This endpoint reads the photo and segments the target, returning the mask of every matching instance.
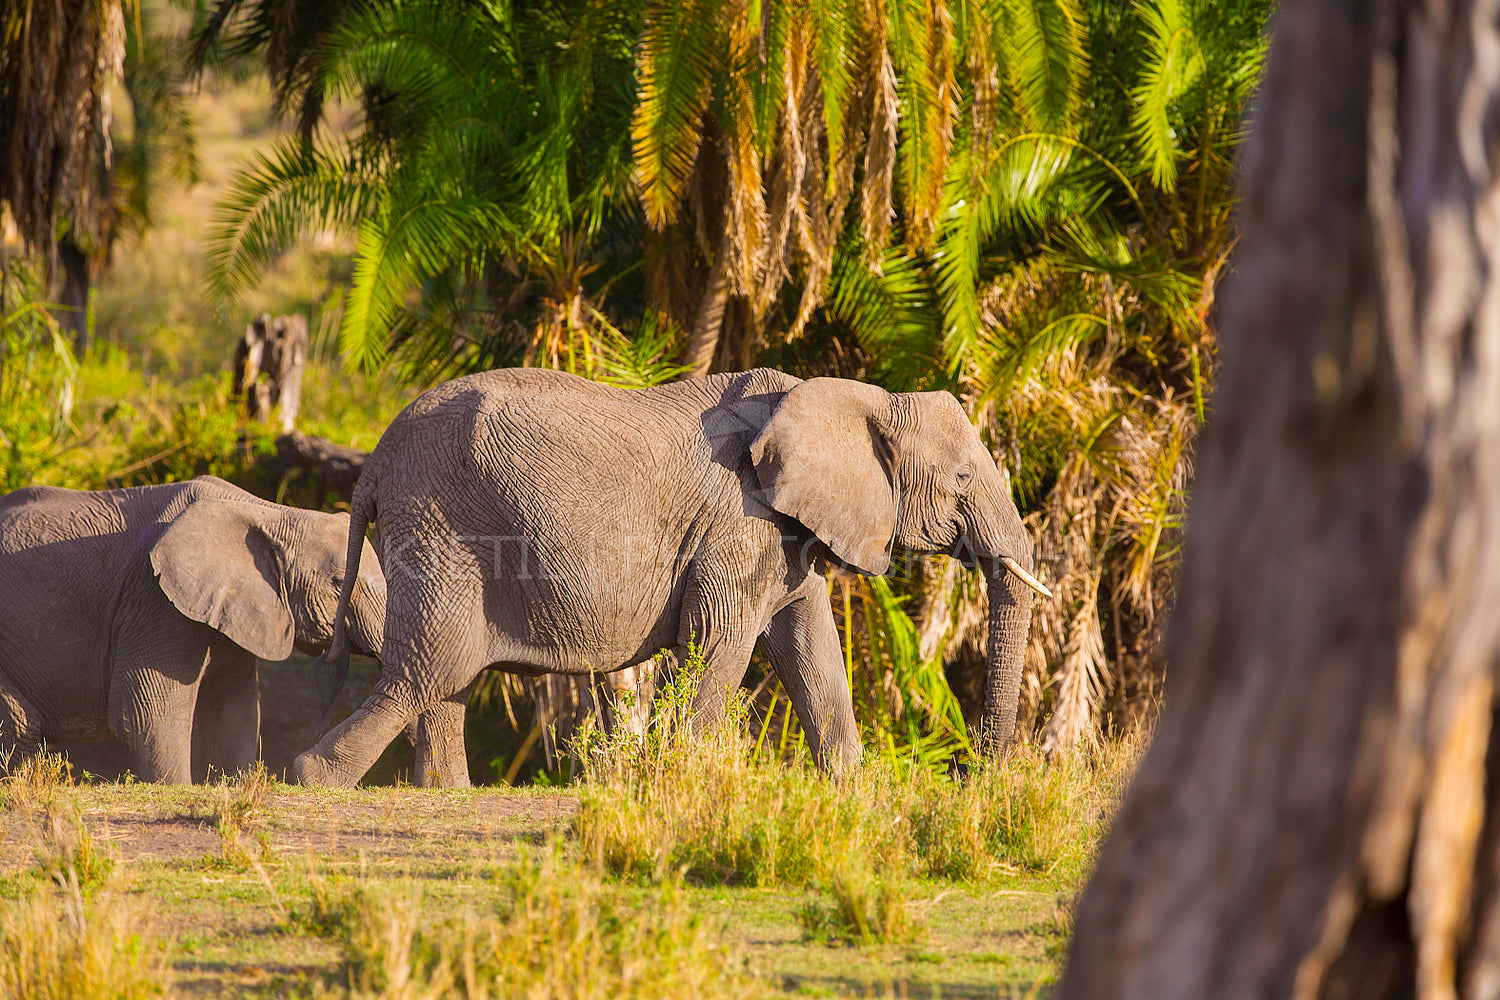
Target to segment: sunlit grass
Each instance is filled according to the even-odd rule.
[[[1017,746],[1003,763],[982,766],[965,777],[951,777],[921,766],[902,767],[876,755],[836,781],[802,761],[789,765],[753,752],[735,720],[708,734],[693,734],[687,724],[682,693],[669,686],[657,708],[657,723],[644,737],[622,733],[585,742],[579,813],[572,826],[582,855],[615,876],[659,881],[681,871],[698,881],[798,887],[831,883],[837,877],[913,877],[971,881],[1024,873],[1081,879],[1141,747],[1137,741],[1111,743],[1050,761],[1031,745]]]
[[[133,1000],[164,995],[167,970],[167,941],[142,931],[139,916],[117,897],[102,894],[90,899],[74,880],[53,891],[43,891],[0,906],[0,995],[27,1000]]]
[[[569,859],[558,845],[536,851],[498,872],[487,906],[434,921],[415,891],[374,891],[357,886],[336,897],[320,886],[300,922],[317,933],[341,940],[343,976],[354,996],[374,998],[529,996],[590,1000],[594,998],[683,998],[770,995],[770,991],[747,975],[743,961],[721,942],[718,930],[688,904],[678,883],[670,880],[642,895],[630,897],[608,892],[597,874]]]

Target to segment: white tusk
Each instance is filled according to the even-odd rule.
[[[1037,578],[1025,570],[1012,557],[1003,557],[999,560],[1006,568],[1039,594],[1050,599],[1055,595]]]

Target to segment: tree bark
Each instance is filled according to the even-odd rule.
[[[244,397],[247,414],[251,419],[268,422],[277,416],[282,434],[292,434],[300,408],[300,397],[309,344],[307,321],[300,313],[272,318],[266,313],[249,323],[237,346],[233,366],[233,393]]]
[[[1500,995],[1500,763],[1494,721],[1500,621],[1500,198],[1494,169],[1500,104],[1500,12],[1495,1],[1286,0],[1279,9],[1254,132],[1246,147],[1237,270],[1221,302],[1221,380],[1200,454],[1179,603],[1168,634],[1170,700],[1077,912],[1076,937],[1058,998],[1489,997]]]
[[[728,250],[722,245],[710,269],[693,328],[683,352],[682,363],[686,368],[683,378],[698,378],[710,373],[718,348],[729,297]]]
[[[57,256],[62,268],[62,280],[58,298],[59,308],[57,318],[60,326],[71,332],[75,356],[81,357],[89,344],[88,309],[91,288],[90,263],[87,256],[69,234],[57,242]]]

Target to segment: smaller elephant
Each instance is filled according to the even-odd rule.
[[[27,755],[45,742],[63,744],[115,737],[128,754],[133,772],[142,780],[182,783],[245,769],[258,758],[260,713],[255,659],[283,660],[296,648],[314,656],[330,643],[344,574],[349,517],[273,504],[212,476],[179,483],[90,493],[36,485],[0,497],[0,746]],[[380,650],[387,589],[374,554],[367,546],[354,587],[348,627],[353,646],[366,653]]]

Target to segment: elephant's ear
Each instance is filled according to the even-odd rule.
[[[892,398],[881,388],[846,379],[814,378],[797,385],[787,393],[750,448],[757,476],[772,508],[801,522],[850,567],[871,576],[886,572],[898,518],[892,452],[883,429]]]
[[[167,526],[150,551],[150,562],[163,592],[184,616],[206,624],[256,656],[268,660],[284,660],[293,650],[294,622],[281,590],[281,553],[262,528],[267,511],[261,505],[232,500],[204,499],[192,503]]]

